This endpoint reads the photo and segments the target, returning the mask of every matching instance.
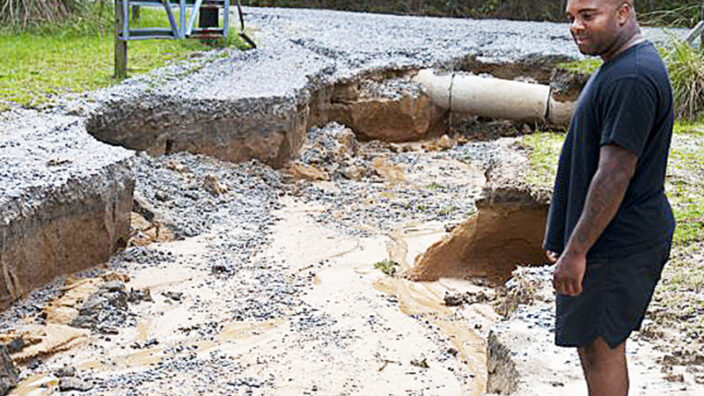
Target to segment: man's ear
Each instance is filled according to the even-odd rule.
[[[632,7],[630,3],[624,0],[617,11],[617,19],[620,26],[624,26],[629,20],[633,11]]]

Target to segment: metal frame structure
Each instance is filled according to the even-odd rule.
[[[692,44],[693,44],[696,39],[703,34],[704,34],[704,20],[702,20],[690,31],[685,40],[686,41],[691,45]],[[701,44],[704,46],[704,43]]]
[[[691,45],[700,36],[700,47],[704,49],[704,0],[702,0],[701,4],[700,17],[700,21],[688,34],[685,40]]]
[[[123,0],[118,3],[121,8],[116,12],[121,13],[119,34],[118,39],[124,41],[158,39],[210,38],[216,38],[220,37],[229,38],[229,18],[230,0]],[[152,28],[130,29],[130,23],[129,12],[132,6],[163,8],[167,14],[170,26],[166,28]],[[200,9],[207,6],[226,10],[223,14],[223,27],[210,27],[204,28],[195,26]],[[178,24],[173,11],[176,7],[179,12],[179,19]],[[192,11],[187,21],[186,14],[188,10]]]

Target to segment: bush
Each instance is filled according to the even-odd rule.
[[[56,22],[64,20],[79,8],[80,0],[0,0],[0,24],[16,28],[25,28],[47,22]]]
[[[675,101],[675,110],[677,118],[684,120],[693,121],[704,115],[704,50],[695,48],[683,41],[674,39],[672,48],[668,50],[665,56],[673,89],[673,93]]]

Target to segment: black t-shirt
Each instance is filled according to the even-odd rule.
[[[674,117],[672,93],[666,69],[654,46],[648,42],[642,42],[628,49],[607,62],[593,75],[582,92],[563,146],[548,217],[544,249],[559,253],[563,251],[581,215],[591,181],[598,167],[600,147],[604,145],[615,144],[638,155],[637,167],[618,212],[588,253],[588,258],[617,258],[660,245],[674,232],[675,223],[671,208],[663,190]]]

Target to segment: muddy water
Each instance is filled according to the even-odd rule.
[[[487,368],[486,341],[483,335],[470,325],[495,320],[495,315],[490,308],[484,310],[484,314],[479,311],[471,312],[458,318],[454,310],[444,305],[443,300],[445,292],[454,291],[458,287],[450,287],[442,282],[410,282],[404,279],[392,278],[383,278],[374,284],[376,288],[398,297],[401,311],[409,315],[416,315],[436,325],[442,333],[448,337],[454,349],[458,352],[457,357],[475,380],[468,389],[464,389],[465,394],[480,395],[485,393],[487,377]],[[419,225],[398,229],[389,235],[390,241],[387,247],[389,255],[392,259],[400,264],[403,271],[413,265],[409,261],[424,251],[444,234],[442,225],[423,228]],[[414,247],[413,255],[409,255],[409,243]],[[462,285],[470,289],[472,285]],[[454,281],[456,286],[459,281]]]
[[[443,302],[444,292],[470,289],[475,286],[462,281],[442,280],[437,282],[415,283],[399,278],[385,276],[372,265],[386,258],[394,260],[405,270],[416,255],[438,240],[444,233],[442,224],[409,224],[390,233],[375,232],[375,237],[355,241],[339,235],[330,235],[315,225],[306,212],[305,204],[292,202],[282,213],[281,228],[274,239],[280,253],[290,257],[289,263],[304,268],[306,263],[322,260],[326,263],[315,274],[320,280],[309,294],[308,302],[345,321],[360,332],[367,326],[360,319],[379,316],[390,321],[385,330],[364,334],[364,342],[354,347],[353,356],[369,363],[371,367],[363,372],[370,381],[369,392],[380,394],[384,392],[379,384],[389,384],[388,392],[395,393],[417,380],[417,375],[396,370],[396,366],[411,367],[410,361],[420,361],[424,353],[429,367],[422,374],[423,381],[429,384],[431,394],[456,394],[479,395],[484,393],[486,385],[486,346],[483,334],[474,328],[488,328],[496,316],[487,308],[456,309],[446,307]],[[432,370],[438,366],[444,366],[446,370]],[[449,355],[443,357],[441,352],[452,351]],[[379,356],[376,361],[368,359],[372,356]],[[381,376],[373,371],[381,371],[386,372]],[[390,298],[393,304],[383,303]],[[316,240],[315,244],[302,242]]]

